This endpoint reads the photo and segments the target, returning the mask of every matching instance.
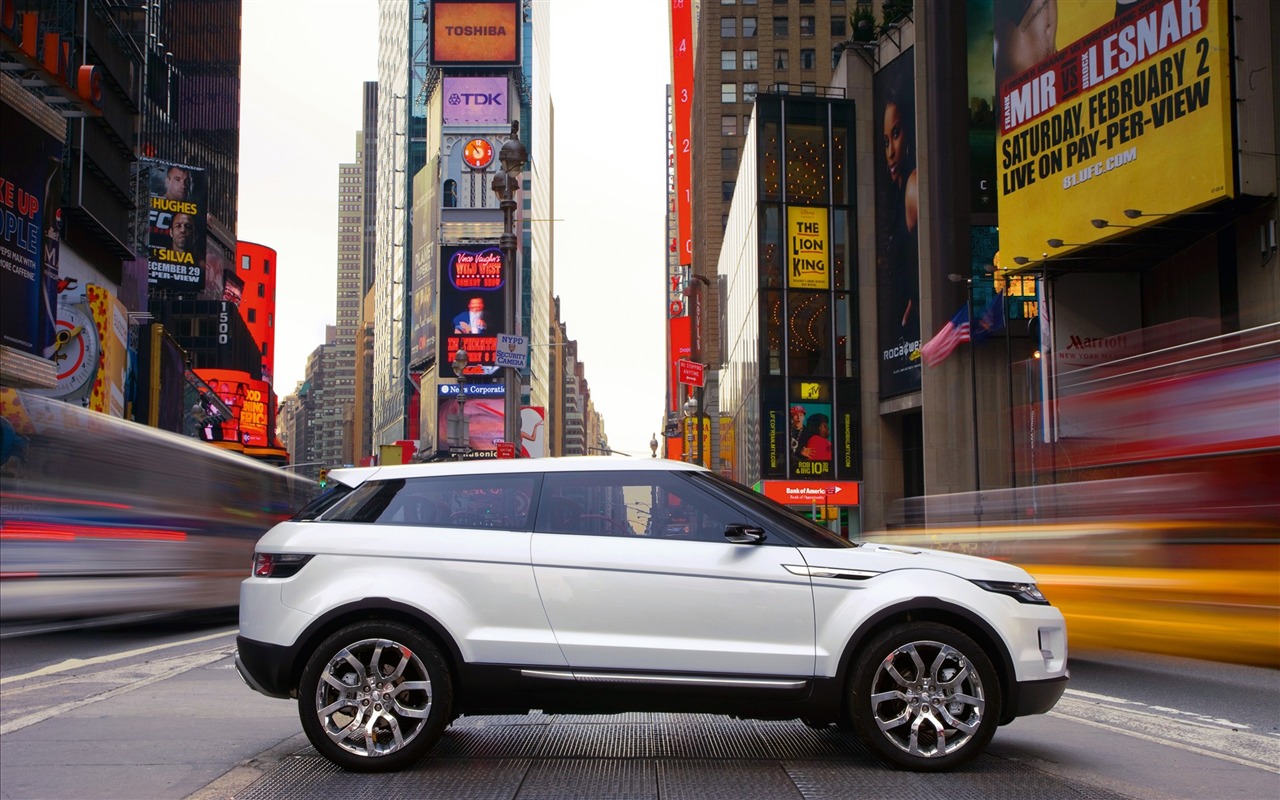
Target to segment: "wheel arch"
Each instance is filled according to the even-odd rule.
[[[1014,704],[1016,675],[1011,655],[1003,640],[991,624],[965,607],[935,598],[923,598],[919,600],[901,602],[885,607],[864,621],[855,631],[847,643],[839,661],[836,684],[841,690],[841,717],[848,718],[848,682],[855,658],[866,642],[884,630],[899,624],[913,622],[930,622],[948,625],[970,637],[981,647],[991,660],[1000,682],[1001,724],[1007,723]]]
[[[440,622],[421,609],[388,598],[374,597],[352,602],[331,609],[312,622],[297,640],[289,670],[289,682],[295,694],[310,655],[322,641],[336,631],[353,623],[365,621],[399,622],[417,631],[432,641],[439,649],[452,674],[456,691],[461,664],[463,660],[462,653],[454,638]]]

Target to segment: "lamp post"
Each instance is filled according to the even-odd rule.
[[[491,187],[499,199],[503,217],[503,232],[500,238],[500,247],[504,275],[503,296],[505,307],[504,332],[513,335],[517,333],[519,313],[518,308],[520,297],[516,290],[519,268],[516,258],[516,235],[514,229],[515,196],[523,167],[528,158],[528,152],[518,135],[520,121],[514,120],[511,127],[511,137],[500,148],[499,157],[502,169],[494,174]],[[504,394],[504,440],[516,444],[518,456],[520,437],[520,378],[518,370],[506,367],[503,374]]]
[[[656,431],[651,437],[651,439],[649,443],[649,447],[651,451],[651,457],[656,458],[659,447],[659,443],[656,437]]]
[[[451,420],[449,435],[451,451],[465,449],[469,450],[469,423],[465,414],[465,404],[466,400],[465,391],[465,371],[468,364],[468,357],[465,349],[460,347],[457,351],[451,365],[457,379],[458,391],[458,412]]]
[[[692,439],[688,444],[685,460],[689,463],[700,463],[700,459],[695,462],[695,445],[700,443],[700,411],[698,398],[691,394],[683,405],[683,412],[686,419],[686,432],[691,426],[693,430]],[[691,419],[693,426],[689,425]]]
[[[982,515],[980,469],[980,442],[978,424],[979,419],[976,374],[976,351],[973,338],[975,328],[973,295],[974,280],[952,272],[947,278],[956,283],[964,282],[966,286],[966,302],[969,328],[970,332],[968,337],[970,362],[973,452],[974,472],[974,511],[977,523],[981,523]]]

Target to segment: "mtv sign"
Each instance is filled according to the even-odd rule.
[[[509,123],[507,98],[508,80],[505,76],[492,77],[443,77],[443,125],[504,124]]]

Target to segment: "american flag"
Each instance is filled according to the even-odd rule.
[[[964,305],[955,315],[930,341],[921,347],[920,353],[925,364],[931,367],[936,366],[948,357],[959,345],[970,341],[971,331],[968,308]],[[977,324],[977,331],[973,336],[973,340],[976,345],[1005,328],[1004,307],[1004,298],[1002,293],[995,293]]]
[[[969,341],[970,335],[970,327],[968,309],[965,305],[955,315],[931,340],[921,347],[920,353],[925,364],[930,367],[936,366],[944,360],[961,344]]]

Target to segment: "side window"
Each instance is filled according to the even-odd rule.
[[[747,523],[742,514],[703,489],[665,471],[630,471],[577,473],[549,473],[545,475],[535,531],[546,533],[639,537],[724,543],[724,528],[731,523]]]
[[[535,481],[532,475],[500,475],[487,477],[482,485],[478,485],[473,475],[426,477],[366,482],[341,501],[323,518],[327,520],[380,524],[485,529],[529,530],[530,501],[534,493]]]

